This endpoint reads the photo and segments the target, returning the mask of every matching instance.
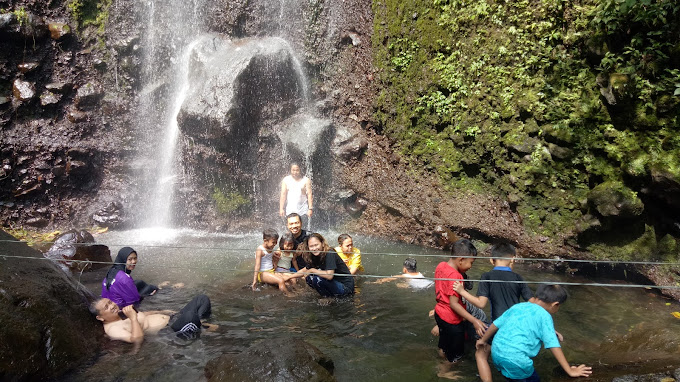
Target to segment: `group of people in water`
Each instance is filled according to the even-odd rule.
[[[458,378],[454,365],[462,359],[467,341],[475,338],[475,357],[480,379],[484,382],[491,382],[492,378],[488,360],[490,355],[498,371],[509,381],[539,382],[532,360],[543,346],[550,350],[564,371],[571,377],[588,377],[593,371],[585,365],[570,366],[561,349],[562,335],[555,330],[552,316],[567,299],[567,291],[559,285],[540,285],[534,295],[521,276],[512,270],[516,253],[514,247],[507,243],[495,244],[491,250],[493,270],[482,274],[476,296],[471,294],[472,284],[465,281],[477,255],[477,250],[470,240],[461,239],[450,245],[450,257],[435,268],[434,281],[425,278],[417,269],[415,258],[406,258],[402,274],[376,281],[381,283],[400,278],[409,281],[414,288],[428,288],[434,284],[436,305],[430,314],[437,322],[431,333],[438,336],[438,351],[443,360],[439,372],[440,377]],[[337,247],[332,248],[321,234],[307,232],[303,227],[303,218],[297,211],[285,215],[287,232],[280,236],[273,228],[264,230],[262,244],[257,247],[251,289],[256,290],[259,283],[270,284],[288,294],[301,277],[322,297],[348,297],[355,293],[355,276],[364,271],[360,252],[349,234],[339,235]],[[195,338],[203,328],[216,329],[213,325],[200,321],[209,316],[211,309],[209,297],[198,295],[178,313],[167,311],[136,312],[141,298],[155,294],[158,287],[134,280],[129,276],[137,261],[137,254],[132,248],[126,247],[120,250],[114,264],[102,282],[102,298],[91,304],[91,311],[104,325],[105,333],[112,339],[140,344],[145,334],[157,333],[167,326],[181,338]],[[304,180],[294,198],[304,198],[308,218],[313,210],[310,182]],[[292,186],[282,181],[281,211],[286,212]],[[299,167],[291,170],[291,179],[300,181]],[[491,306],[491,320],[487,320],[483,309],[489,302]]]

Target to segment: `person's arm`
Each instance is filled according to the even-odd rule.
[[[284,217],[285,215],[285,206],[287,195],[287,187],[285,181],[281,181],[281,188],[279,206],[279,213],[280,217]]]
[[[262,251],[261,251],[259,247],[256,251],[255,256],[256,254],[256,260],[253,275],[253,280],[251,285],[251,289],[254,290],[256,289],[257,279],[261,264]]]
[[[316,268],[312,268],[307,270],[308,273],[315,274],[327,280],[332,280],[334,276],[334,269],[322,270]]]
[[[451,295],[449,298],[449,304],[453,311],[457,314],[462,317],[466,320],[472,323],[477,333],[481,337],[484,333],[487,328],[485,324],[480,320],[471,315],[462,305],[458,303],[459,297],[455,295]]]
[[[589,377],[592,373],[592,368],[582,364],[578,366],[571,366],[566,359],[561,348],[559,347],[553,347],[549,349],[560,365],[567,374],[571,377]]]
[[[476,343],[476,347],[477,349],[481,348],[486,345],[488,345],[488,342],[493,335],[497,332],[498,328],[492,323],[488,328],[484,334]]]
[[[292,265],[296,271],[299,271],[300,269],[299,264],[298,266],[297,260],[298,256],[300,256],[299,254],[295,253],[291,262]]]
[[[453,285],[454,292],[456,292],[474,305],[482,309],[487,305],[488,299],[486,296],[475,296],[469,293],[464,287],[464,283],[459,281],[455,281]]]
[[[311,217],[313,213],[313,198],[311,181],[312,180],[308,179],[305,186],[307,190],[306,195],[307,193],[308,206],[308,210],[307,214],[310,218]]]
[[[281,257],[281,252],[279,251],[274,251],[273,254],[272,259],[273,269],[277,270],[275,269],[278,267],[278,263]]]
[[[130,343],[141,343],[144,335],[141,326],[138,321],[138,316],[132,305],[128,305],[121,310],[128,318],[130,322],[130,332],[125,325],[109,325],[105,331],[108,337],[114,340],[118,340]]]

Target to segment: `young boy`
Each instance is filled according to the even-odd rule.
[[[384,278],[374,282],[376,284],[380,284],[391,281],[408,279],[408,284],[404,284],[404,286],[398,285],[400,287],[410,287],[416,289],[427,289],[435,283],[433,281],[425,279],[423,275],[417,271],[417,262],[415,258],[407,258],[403,264],[402,274],[393,276],[388,278]]]
[[[487,302],[491,300],[491,314],[492,320],[496,320],[508,309],[519,302],[521,297],[526,301],[532,298],[533,294],[526,283],[506,283],[481,281],[478,288],[477,298],[464,289],[463,283],[458,282],[454,283],[454,290],[471,303],[482,309],[486,306]],[[512,271],[512,266],[516,252],[513,245],[506,243],[502,243],[493,246],[491,252],[492,259],[489,259],[494,266],[492,271],[484,273],[480,280],[525,281],[520,275]],[[476,350],[475,355],[480,378],[484,382],[492,381],[491,372],[488,361],[491,346],[487,345]]]
[[[472,323],[478,335],[482,336],[486,328],[485,324],[471,315],[467,310],[458,293],[454,291],[453,284],[455,280],[463,280],[462,274],[470,269],[474,261],[477,251],[473,244],[468,239],[460,239],[453,244],[452,255],[447,262],[441,262],[435,269],[435,279],[449,279],[447,280],[435,280],[436,303],[434,316],[439,330],[439,343],[440,355],[444,356],[448,361],[440,371],[439,376],[447,376],[453,363],[459,360],[463,355],[466,326],[466,321]]]
[[[286,294],[288,294],[288,290],[286,287],[286,282],[289,278],[289,275],[279,273],[275,273],[273,255],[274,257],[274,247],[276,246],[278,238],[278,233],[272,229],[266,229],[263,233],[263,244],[258,247],[255,253],[256,259],[252,284],[251,287],[254,291],[258,282],[263,282],[269,284],[278,286],[279,289]]]
[[[533,366],[533,358],[538,354],[542,342],[546,349],[550,349],[560,365],[570,377],[587,377],[592,373],[591,368],[584,365],[576,366],[570,366],[561,349],[559,341],[555,332],[551,314],[555,314],[568,297],[565,289],[558,285],[541,285],[537,290],[534,298],[529,302],[516,304],[510,308],[490,326],[484,335],[476,344],[478,349],[487,345],[488,341],[493,337],[491,353],[494,364],[508,381],[540,382],[540,379]]]

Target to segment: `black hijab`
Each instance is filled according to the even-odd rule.
[[[114,262],[117,263],[113,265],[108,272],[106,278],[106,287],[108,291],[116,275],[119,271],[123,271],[128,274],[132,272],[126,268],[126,263],[128,258],[132,253],[136,253],[136,251],[130,247],[124,247],[119,250]]]

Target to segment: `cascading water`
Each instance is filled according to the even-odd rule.
[[[202,6],[210,5],[197,0],[186,4],[175,1],[168,3],[150,1],[141,7],[147,16],[149,30],[145,41],[146,57],[139,119],[141,128],[146,134],[140,152],[148,154],[139,163],[139,186],[146,197],[142,202],[143,215],[138,219],[144,227],[171,227],[177,209],[185,222],[200,219],[193,202],[197,194],[208,195],[206,205],[211,203],[210,198],[244,197],[251,201],[255,211],[265,216],[276,214],[271,202],[277,199],[278,175],[287,171],[288,161],[303,162],[309,177],[313,176],[315,158],[324,137],[328,141],[329,122],[317,116],[311,100],[309,80],[284,31],[288,19],[300,16],[301,10],[280,2],[278,11],[279,27],[272,37],[247,38],[232,40],[228,36],[205,32],[201,27]],[[263,148],[263,137],[278,137]],[[178,183],[182,185],[177,196]]]
[[[168,227],[172,225],[172,209],[175,184],[181,175],[176,160],[176,143],[179,132],[176,116],[189,88],[187,80],[187,68],[193,41],[201,32],[201,17],[202,0],[173,0],[141,2],[137,4],[137,12],[146,16],[147,26],[144,42],[145,52],[142,73],[143,88],[140,98],[140,107],[138,112],[139,130],[143,132],[140,151],[143,161],[139,186],[144,197],[138,218],[142,227]]]

